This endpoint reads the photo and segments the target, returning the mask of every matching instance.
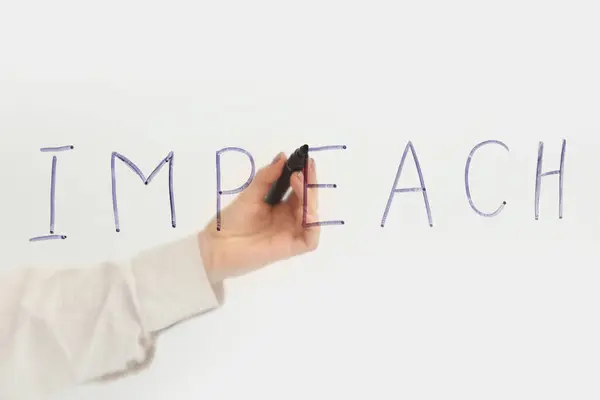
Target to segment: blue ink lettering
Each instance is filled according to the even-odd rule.
[[[303,186],[303,208],[302,227],[308,227],[330,225],[343,225],[346,223],[342,220],[333,220],[325,221],[307,222],[308,206],[307,198],[308,192],[307,188],[337,188],[337,184],[324,184],[308,183],[308,165],[305,164],[303,176],[304,183]],[[309,147],[309,152],[332,150],[344,150],[348,147],[345,145],[327,145],[329,146]],[[307,163],[309,158],[307,157]]]
[[[65,239],[68,237],[65,235],[54,234],[55,226],[55,213],[56,181],[57,161],[57,157],[53,156],[52,160],[51,175],[50,200],[50,224],[49,231],[50,235],[46,235],[33,237],[28,240],[31,242],[35,242],[40,241],[60,239]],[[75,146],[62,146],[60,147],[48,147],[39,149],[42,152],[63,151],[72,150]]]
[[[165,164],[169,163],[169,176],[168,181],[171,217],[171,224],[174,229],[176,226],[176,221],[173,186],[173,179],[174,153],[171,151],[157,166],[152,172],[148,178],[146,178],[142,171],[131,161],[126,157],[116,152],[113,152],[111,158],[112,195],[114,217],[116,232],[120,232],[119,216],[118,213],[116,187],[116,159],[118,159],[125,163],[130,169],[138,175],[145,185],[148,185]]]
[[[477,208],[472,200],[470,191],[469,180],[469,171],[472,158],[475,152],[481,147],[485,145],[492,144],[496,144],[502,146],[507,152],[509,149],[503,142],[495,140],[489,140],[480,143],[475,146],[470,152],[466,163],[465,170],[465,185],[466,195],[470,205],[473,210],[478,214],[485,217],[492,217],[498,215],[502,211],[506,204],[506,201],[503,201],[501,205],[494,211],[490,213],[486,213],[479,210]]]
[[[541,177],[557,174],[559,175],[559,219],[563,219],[563,188],[564,166],[566,144],[566,140],[563,138],[562,145],[560,163],[560,169],[542,173],[542,163],[544,146],[543,142],[539,142],[537,163],[535,191],[535,220],[539,220],[539,206],[541,187]]]
[[[55,218],[55,189],[56,177],[57,157],[53,156],[52,162],[51,183],[51,197],[50,220],[50,234],[54,234]]]
[[[61,239],[65,239],[68,237],[65,235],[42,235],[44,236],[39,236],[31,238],[30,237],[30,242],[44,241],[49,240]]]
[[[429,225],[431,227],[433,227],[432,216],[423,176],[415,149],[411,141],[409,141],[406,146],[401,159],[390,195],[387,202],[381,222],[381,227],[384,227],[391,205],[395,193],[418,192],[422,192],[426,209]],[[420,181],[421,186],[416,188],[396,188],[398,183],[409,148],[411,152],[416,166]]]
[[[50,147],[45,147],[40,149],[41,152],[58,152],[72,150],[74,149],[74,146],[70,145],[66,146]]]
[[[216,194],[217,200],[216,227],[217,231],[221,231],[221,196],[235,194],[239,193],[248,187],[254,178],[255,174],[255,163],[251,154],[247,151],[241,148],[233,147],[225,147],[216,152],[216,174],[217,192]],[[228,151],[232,151],[241,153],[247,156],[251,165],[251,172],[249,177],[246,182],[237,188],[228,190],[222,190],[221,185],[221,178],[220,163],[221,154],[222,154]]]

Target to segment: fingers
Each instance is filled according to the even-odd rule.
[[[304,187],[304,178],[303,171],[300,171],[293,174],[290,180],[290,187],[292,188],[292,192],[286,201],[290,207],[291,211],[295,213],[298,209],[302,209],[302,203]]]
[[[306,200],[302,202],[305,204],[305,208],[307,212],[306,223],[315,223],[319,220],[317,219],[318,209],[318,197],[319,191],[317,187],[307,188],[307,193]],[[317,178],[315,161],[311,158],[308,164],[307,179],[306,178],[307,184],[317,184]]]
[[[316,167],[313,159],[309,159],[306,167],[300,172],[294,173],[291,179],[290,184],[293,191],[288,200],[288,203],[294,211],[302,211],[304,206],[304,196],[306,191],[307,198],[307,202],[306,206],[307,210],[316,213],[317,209],[318,195],[318,189],[315,187],[308,187],[312,184],[316,184]],[[304,178],[304,171],[308,174],[306,181]],[[305,189],[305,183],[307,187]]]
[[[318,187],[307,187],[308,185],[317,184],[317,178],[315,160],[311,158],[304,173],[295,173],[290,182],[293,190],[293,193],[289,200],[290,206],[296,217],[297,223],[302,224],[303,228],[303,241],[308,250],[315,250],[318,244],[320,233],[320,227],[316,224],[318,221]],[[306,173],[306,180],[303,174]]]
[[[242,191],[241,196],[255,200],[262,200],[267,193],[270,187],[280,176],[286,159],[285,153],[281,152],[276,155],[271,164],[265,166],[259,170],[246,190]]]

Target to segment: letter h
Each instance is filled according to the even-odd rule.
[[[562,219],[563,215],[563,189],[564,167],[566,144],[566,140],[563,138],[562,145],[560,163],[560,167],[558,170],[554,170],[542,173],[542,164],[544,145],[540,140],[539,144],[537,162],[535,193],[535,220],[539,220],[539,207],[541,187],[541,178],[547,176],[557,174],[559,175],[559,219]]]

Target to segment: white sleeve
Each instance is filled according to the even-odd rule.
[[[42,398],[71,386],[109,377],[117,377],[145,366],[151,361],[157,332],[181,321],[218,307],[222,301],[222,286],[211,286],[204,267],[196,235],[145,251],[125,263],[107,263],[72,269],[21,268],[0,276],[0,400]]]

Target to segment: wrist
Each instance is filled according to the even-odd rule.
[[[204,229],[198,233],[197,238],[199,248],[201,257],[205,271],[210,282],[214,284],[221,282],[224,278],[220,276],[217,266],[218,252],[216,243],[213,237],[206,232],[206,229]]]

